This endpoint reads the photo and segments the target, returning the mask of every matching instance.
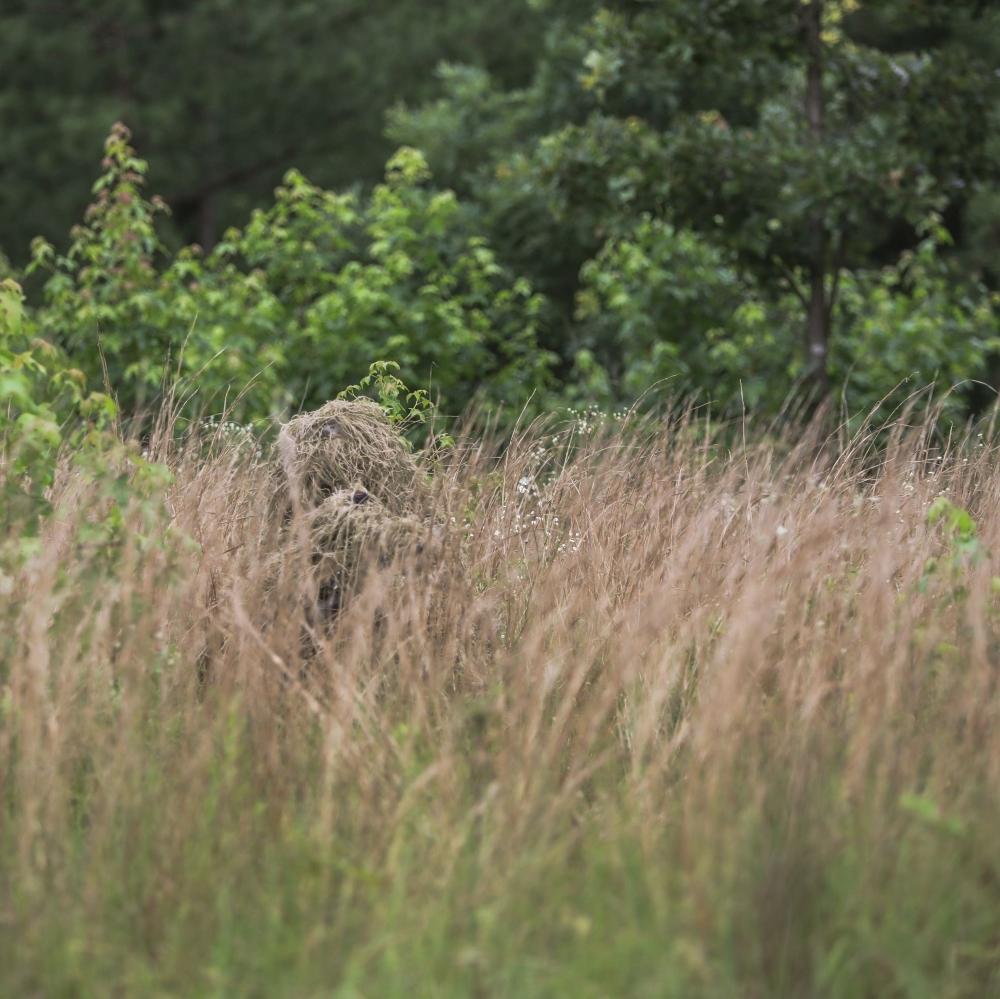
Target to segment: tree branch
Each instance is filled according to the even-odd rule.
[[[771,258],[778,266],[793,292],[804,307],[808,309],[809,302],[807,297],[795,278],[794,273],[782,259],[776,255]]]
[[[841,230],[834,256],[832,265],[833,277],[827,304],[827,320],[831,321],[838,299],[841,281],[841,276],[844,266],[846,255],[847,231]]]

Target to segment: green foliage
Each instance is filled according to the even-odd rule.
[[[467,65],[448,60],[439,67],[436,99],[392,106],[387,133],[400,147],[373,188],[326,189],[306,113],[318,108],[305,83],[324,76],[317,64],[288,71],[302,112],[276,130],[290,139],[279,158],[310,170],[288,169],[272,200],[214,242],[226,212],[214,203],[239,151],[259,195],[261,161],[237,123],[256,120],[249,103],[215,135],[216,107],[204,93],[191,103],[207,113],[194,123],[205,175],[187,173],[175,206],[186,231],[197,213],[208,241],[176,250],[163,202],[143,196],[147,165],[133,153],[123,125],[112,132],[94,202],[65,252],[36,240],[26,288],[44,279],[42,303],[27,310],[25,324],[66,353],[92,386],[108,380],[125,413],[154,408],[166,384],[182,399],[245,422],[324,401],[365,377],[374,358],[397,362],[400,379],[454,414],[476,397],[517,410],[527,401],[628,404],[653,387],[773,413],[794,393],[819,381],[856,417],[933,382],[948,419],[961,419],[985,403],[970,382],[995,383],[1000,355],[990,240],[996,216],[997,15],[986,16],[979,32],[975,3],[923,4],[917,15],[895,0],[875,9],[849,0],[727,0],[723,3],[534,0],[523,14],[539,30],[508,58],[487,59],[500,40],[476,40]],[[240,22],[253,37],[276,25],[321,32],[340,25],[379,50],[368,15],[293,3],[289,12],[267,14],[251,3],[241,15],[185,6],[164,32],[185,30],[199,52],[201,28]],[[459,24],[513,26],[491,1],[450,15],[440,39]],[[174,178],[176,164],[153,142],[156,167]],[[803,335],[807,313],[819,322],[821,344]],[[391,15],[408,24],[420,14],[408,1]],[[807,90],[822,105],[815,121],[803,112]],[[112,21],[131,28],[141,19],[127,13]]]
[[[546,342],[558,350],[570,381],[583,378],[599,391],[631,394],[663,376],[715,398],[731,398],[738,384],[747,403],[774,410],[801,381],[814,361],[802,335],[810,296],[822,301],[822,323],[831,340],[824,356],[830,386],[856,411],[873,406],[903,378],[911,388],[938,378],[941,387],[987,374],[993,362],[993,309],[979,275],[995,283],[989,247],[997,180],[995,146],[997,17],[970,3],[913,5],[747,0],[705,5],[678,0],[654,4],[568,2],[548,5],[553,27],[531,86],[505,93],[485,79],[449,68],[445,96],[426,107],[394,112],[393,136],[420,145],[474,195],[499,252],[549,296],[555,315]],[[725,287],[714,321],[695,320],[688,336],[675,328],[676,284],[650,261],[630,266],[620,259],[646,219],[701,238],[721,259],[715,276],[703,258],[704,300]],[[931,253],[918,227],[934,213],[968,223],[951,229],[972,272],[947,269],[940,239]],[[623,273],[631,308],[611,289],[605,298],[594,286],[603,270]],[[818,69],[821,115],[811,125],[803,111],[808,77]],[[806,44],[809,12],[820,13],[818,51]],[[664,285],[644,289],[627,276],[636,267]],[[968,396],[959,394],[948,407],[959,416]],[[731,302],[731,271],[738,277],[737,304]],[[655,259],[661,252],[644,247],[638,255]]]
[[[927,796],[907,792],[900,797],[900,807],[902,811],[912,816],[932,830],[943,832],[952,837],[961,837],[966,831],[965,824],[959,819],[943,814],[939,805]]]
[[[95,186],[96,197],[66,256],[37,240],[31,271],[46,273],[43,305],[32,313],[32,323],[76,357],[91,382],[107,376],[127,413],[149,405],[177,373],[183,377],[178,395],[196,389],[200,406],[212,405],[242,418],[265,417],[290,406],[320,404],[365,373],[373,357],[392,356],[407,384],[427,386],[444,407],[457,411],[482,388],[489,399],[518,406],[545,381],[549,358],[535,343],[543,302],[526,280],[514,278],[500,263],[453,192],[432,189],[425,159],[414,150],[402,148],[388,163],[385,181],[366,199],[323,191],[294,170],[288,173],[271,209],[255,211],[244,230],[232,229],[209,254],[193,246],[170,255],[156,232],[155,219],[163,203],[142,197],[141,186],[148,166],[133,154],[124,126],[116,126],[106,145],[105,173]]]
[[[85,550],[90,573],[104,574],[119,567],[125,548],[172,550],[177,539],[171,530],[163,530],[164,496],[171,479],[169,471],[121,439],[115,422],[118,408],[104,393],[87,391],[85,373],[71,366],[63,353],[44,340],[30,336],[31,322],[24,309],[21,287],[11,279],[0,280],[0,596],[9,594],[15,577],[38,553],[44,525],[59,522],[66,557]],[[85,512],[54,509],[52,497],[61,480],[71,479],[94,500]],[[0,681],[7,642],[0,637]]]
[[[367,394],[381,405],[394,425],[402,427],[426,421],[433,407],[425,389],[410,390],[395,373],[399,370],[399,363],[383,360],[372,363],[367,374],[359,382],[344,389],[337,395],[336,399],[351,399]]]
[[[435,94],[434,67],[441,59],[462,60],[485,68],[507,87],[525,80],[541,43],[540,16],[525,5],[504,0],[440,0],[429,18],[424,0],[291,0],[278,6],[266,0],[172,0],[168,3],[97,0],[59,6],[57,13],[31,0],[6,0],[0,20],[0,62],[5,68],[0,94],[0,121],[3,125],[5,172],[0,194],[0,246],[21,263],[30,238],[40,233],[58,245],[85,200],[92,152],[115,119],[135,127],[144,153],[156,167],[156,186],[176,211],[169,231],[175,242],[197,239],[209,247],[229,225],[241,223],[255,205],[265,204],[282,173],[293,163],[325,187],[376,183],[392,147],[383,135],[383,112],[398,99],[428,99]]]
[[[163,310],[156,265],[163,249],[156,232],[155,217],[166,209],[160,200],[145,201],[141,189],[148,166],[130,147],[128,130],[118,122],[105,142],[104,172],[92,187],[96,200],[87,208],[84,224],[74,227],[68,253],[59,255],[52,245],[39,238],[34,241],[28,274],[44,274],[44,306],[32,316],[40,332],[55,341],[79,361],[90,382],[101,382],[105,364],[112,387],[125,393],[130,409],[148,403],[163,380],[162,362],[173,342],[172,329],[156,322]]]
[[[944,559],[932,558],[927,561],[919,588],[926,591],[935,579],[941,579],[950,587],[949,592],[952,598],[961,598],[965,596],[964,577],[968,570],[983,562],[989,554],[979,537],[978,525],[967,510],[943,496],[939,496],[931,503],[926,516],[927,524],[932,527],[939,526],[947,545],[947,553]]]
[[[593,260],[583,266],[577,305],[581,343],[606,371],[616,399],[636,398],[658,381],[669,380],[671,391],[694,392],[712,383],[720,368],[713,356],[714,342],[732,319],[748,292],[722,252],[692,233],[646,215],[627,237],[610,240]]]
[[[237,236],[238,251],[265,274],[269,285],[286,305],[286,334],[293,343],[300,338],[311,352],[310,369],[296,379],[312,402],[330,398],[366,368],[373,357],[390,357],[398,363],[406,384],[427,385],[444,407],[456,412],[481,386],[490,399],[518,404],[544,379],[549,357],[537,349],[536,335],[543,302],[526,280],[515,278],[503,268],[453,193],[430,189],[426,161],[415,150],[403,148],[388,162],[385,182],[375,188],[367,204],[344,198],[335,203],[294,173],[277,195],[277,220],[265,213],[256,215],[242,240]],[[336,241],[323,266],[293,271],[283,265],[289,246],[274,246],[278,238],[300,241],[307,252],[315,245],[312,234]]]
[[[954,504],[945,497],[939,496],[931,505],[927,513],[927,523],[931,526],[942,524],[948,537],[958,546],[958,553],[971,553],[969,546],[977,539],[977,526],[967,510]]]
[[[424,384],[453,411],[477,392],[518,405],[548,380],[549,354],[539,349],[545,315],[543,299],[501,265],[475,226],[475,215],[449,191],[434,190],[423,155],[404,147],[388,164],[385,181],[367,198],[324,191],[291,170],[269,209],[256,211],[244,230],[234,229],[207,255],[194,245],[169,255],[155,228],[164,204],[141,193],[147,165],[135,156],[123,126],[116,126],[106,144],[105,172],[94,187],[96,198],[65,256],[37,240],[29,273],[45,273],[43,307],[27,312],[31,327],[70,353],[91,385],[107,377],[128,412],[150,404],[176,371],[196,386],[200,402],[251,419],[300,403],[320,403],[356,380],[379,355],[393,357],[405,384]],[[569,396],[612,402],[631,401],[662,381],[674,392],[709,392],[716,405],[777,408],[794,387],[802,366],[796,355],[796,303],[790,294],[772,298],[739,267],[740,253],[646,211],[631,228],[617,232],[640,191],[648,189],[656,172],[656,138],[636,119],[621,123],[620,142],[597,143],[594,129],[568,128],[540,143],[533,160],[511,161],[505,190],[516,191],[519,173],[548,157],[550,181],[529,195],[557,225],[573,224],[569,253],[585,260],[587,242],[611,234],[580,271]],[[933,218],[919,247],[879,273],[849,272],[842,278],[839,329],[830,370],[852,412],[870,410],[896,385],[983,378],[999,344],[992,298],[971,282],[964,292],[940,256],[949,235]],[[652,158],[642,170],[628,152],[631,140],[647,147]],[[958,394],[946,404],[951,415],[961,415],[963,398]],[[784,224],[775,217],[765,228],[778,233]],[[568,173],[567,156],[580,166]]]
[[[44,340],[30,337],[20,286],[10,278],[0,281],[0,466],[3,470],[0,523],[8,529],[15,524],[28,536],[36,531],[40,517],[49,510],[47,494],[53,484],[58,456],[64,445],[91,447],[101,438],[101,431],[115,416],[115,404],[104,394],[86,391],[84,373],[68,365],[61,353]]]
[[[942,254],[951,240],[946,230],[933,218],[927,223],[925,235],[915,250],[904,253],[897,265],[873,274],[864,272],[845,276],[841,296],[841,314],[830,367],[835,384],[844,386],[845,397],[851,413],[867,413],[878,407],[886,393],[893,393],[885,408],[897,407],[900,397],[936,383],[939,398],[928,398],[920,405],[939,404],[945,416],[960,420],[967,411],[968,389],[972,380],[989,381],[991,363],[1000,349],[1000,317],[997,312],[998,297],[980,284],[955,274]]]
[[[612,239],[582,268],[577,310],[579,343],[586,352],[576,374],[593,380],[593,389],[616,402],[633,400],[661,379],[682,392],[704,392],[722,411],[739,405],[774,412],[788,398],[803,370],[799,346],[799,309],[791,293],[775,299],[739,270],[733,257],[697,234],[646,215],[628,236]],[[887,416],[906,396],[936,382],[941,399],[925,394],[917,408],[936,404],[947,418],[961,419],[967,407],[969,380],[988,378],[990,361],[1000,350],[1000,328],[994,295],[976,282],[962,280],[943,257],[950,236],[933,216],[926,224],[924,239],[894,266],[845,274],[841,280],[839,313],[830,368],[833,383],[850,414]]]
[[[450,185],[471,193],[476,185],[467,175],[470,163],[476,166],[488,163],[498,150],[510,148],[539,129],[539,109],[528,89],[503,90],[483,67],[445,63],[436,70],[443,96],[416,108],[397,103],[387,115],[387,134],[402,145],[412,145],[421,149],[437,176]]]

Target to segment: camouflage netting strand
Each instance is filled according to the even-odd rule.
[[[334,400],[312,412],[296,416],[283,427],[278,440],[281,469],[290,500],[306,509],[311,509],[336,492],[352,488],[358,481],[392,515],[407,515],[423,512],[426,486],[420,469],[406,442],[395,430],[378,404],[365,400]]]

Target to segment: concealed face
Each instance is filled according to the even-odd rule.
[[[330,494],[320,505],[317,509],[324,508],[328,510],[359,507],[366,508],[365,513],[374,512],[374,508],[379,508],[383,505],[362,483],[355,483],[351,488],[337,490]]]
[[[378,539],[384,532],[389,521],[383,505],[359,482],[350,488],[335,491],[328,497],[310,514],[311,524],[311,535],[314,554],[322,559],[340,559],[346,562],[354,562],[359,556],[361,548]]]
[[[309,539],[313,568],[319,587],[318,607],[328,620],[335,615],[352,589],[358,585],[371,567],[388,567],[403,551],[421,552],[419,523],[411,518],[391,516],[379,499],[358,481],[352,488],[336,490],[308,515],[310,519]]]

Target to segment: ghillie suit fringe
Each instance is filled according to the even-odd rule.
[[[292,556],[292,565],[309,565],[319,626],[332,620],[372,566],[385,567],[409,551],[419,551],[429,530],[429,490],[427,480],[404,438],[395,429],[380,406],[367,400],[335,400],[312,412],[298,415],[283,426],[278,437],[273,496],[287,536],[282,557]]]
[[[308,534],[314,578],[318,589],[317,603],[321,616],[329,618],[337,613],[346,594],[360,585],[368,568],[372,566],[387,567],[399,556],[409,551],[419,551],[425,530],[424,525],[414,517],[389,515],[382,503],[358,484],[355,488],[337,491],[329,496],[308,515]]]

